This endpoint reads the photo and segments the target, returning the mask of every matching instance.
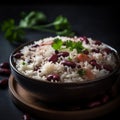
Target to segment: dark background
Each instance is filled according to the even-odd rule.
[[[119,37],[120,33],[120,24],[119,22],[120,8],[118,3],[114,1],[110,1],[105,3],[104,1],[91,1],[93,0],[87,1],[79,1],[79,2],[75,0],[70,2],[71,1],[58,1],[54,2],[49,0],[45,0],[37,1],[39,0],[35,0],[33,1],[24,1],[24,3],[19,1],[14,1],[16,2],[10,1],[6,3],[5,2],[7,1],[1,1],[0,4],[0,25],[5,20],[10,18],[14,18],[17,22],[20,18],[20,12],[23,11],[27,12],[33,10],[41,11],[45,13],[48,17],[48,20],[51,21],[57,16],[61,14],[67,17],[71,24],[73,29],[77,32],[79,36],[83,36],[92,37],[93,39],[100,40],[110,45],[115,48],[119,53],[120,51],[120,41]],[[8,89],[0,89],[0,120],[21,120],[21,118],[23,114],[12,102],[8,92]],[[0,62],[10,61],[9,60],[10,53],[18,46],[13,45],[4,38],[3,33],[4,32],[0,32]],[[44,37],[54,36],[53,34],[42,32],[38,32],[28,31],[25,37],[29,40],[36,40],[41,38]],[[106,120],[113,119],[117,119],[117,116],[120,120],[119,113],[120,115],[119,109],[115,111],[114,111],[108,115],[105,116],[101,118],[99,118],[100,120],[104,119]],[[6,76],[2,76],[2,75],[1,74],[0,79],[6,78]]]

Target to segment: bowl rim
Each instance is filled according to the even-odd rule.
[[[116,57],[118,63],[113,71],[107,75],[106,75],[102,77],[91,80],[89,80],[78,82],[56,82],[44,81],[42,80],[29,77],[23,74],[19,71],[18,71],[14,65],[13,58],[13,54],[14,54],[22,48],[27,45],[29,45],[36,41],[40,41],[38,40],[32,40],[27,42],[22,44],[13,50],[10,55],[9,60],[10,65],[13,70],[18,74],[23,77],[31,80],[36,82],[40,82],[50,84],[52,84],[57,85],[55,84],[59,85],[57,84],[64,85],[74,85],[72,84],[76,85],[80,85],[89,84],[96,83],[97,81],[97,83],[109,77],[115,73],[120,70],[120,56],[116,49],[115,49],[109,45],[105,43],[103,42],[106,46],[107,45],[107,47],[114,51],[114,53]]]

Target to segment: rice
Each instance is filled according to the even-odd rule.
[[[108,47],[105,43],[85,37],[72,37],[74,38],[57,36],[55,37],[50,37],[38,40],[22,48],[17,52],[13,55],[14,61],[16,63],[16,67],[18,71],[22,73],[23,75],[40,80],[54,82],[66,82],[64,83],[71,82],[81,82],[86,81],[93,80],[97,78],[100,78],[107,75],[113,71],[116,65],[116,59],[114,53],[114,51]]]

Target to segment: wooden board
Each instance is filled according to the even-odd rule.
[[[116,98],[111,101],[110,101],[107,103],[98,107],[92,108],[91,109],[79,110],[68,111],[64,110],[56,110],[48,107],[42,104],[40,104],[40,101],[36,100],[33,93],[31,93],[22,88],[16,81],[13,76],[10,76],[9,83],[9,90],[12,101],[20,108],[24,111],[37,117],[47,120],[80,120],[89,120],[95,118],[100,117],[111,112],[117,108],[120,107],[120,95]]]

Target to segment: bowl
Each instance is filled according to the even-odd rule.
[[[66,105],[72,105],[81,103],[85,101],[86,100],[90,100],[100,96],[106,94],[106,92],[109,92],[116,81],[119,75],[120,65],[120,60],[118,52],[115,49],[108,45],[108,46],[114,53],[116,60],[116,64],[117,64],[115,68],[112,72],[105,76],[89,81],[64,83],[60,82],[60,83],[45,81],[32,78],[26,76],[16,69],[16,64],[14,61],[14,54],[16,53],[25,46],[32,44],[35,41],[31,41],[29,42],[24,44],[15,49],[11,54],[9,59],[10,61],[10,65],[12,74],[17,82],[25,89],[29,91],[35,95],[40,101],[45,103],[47,104]]]

